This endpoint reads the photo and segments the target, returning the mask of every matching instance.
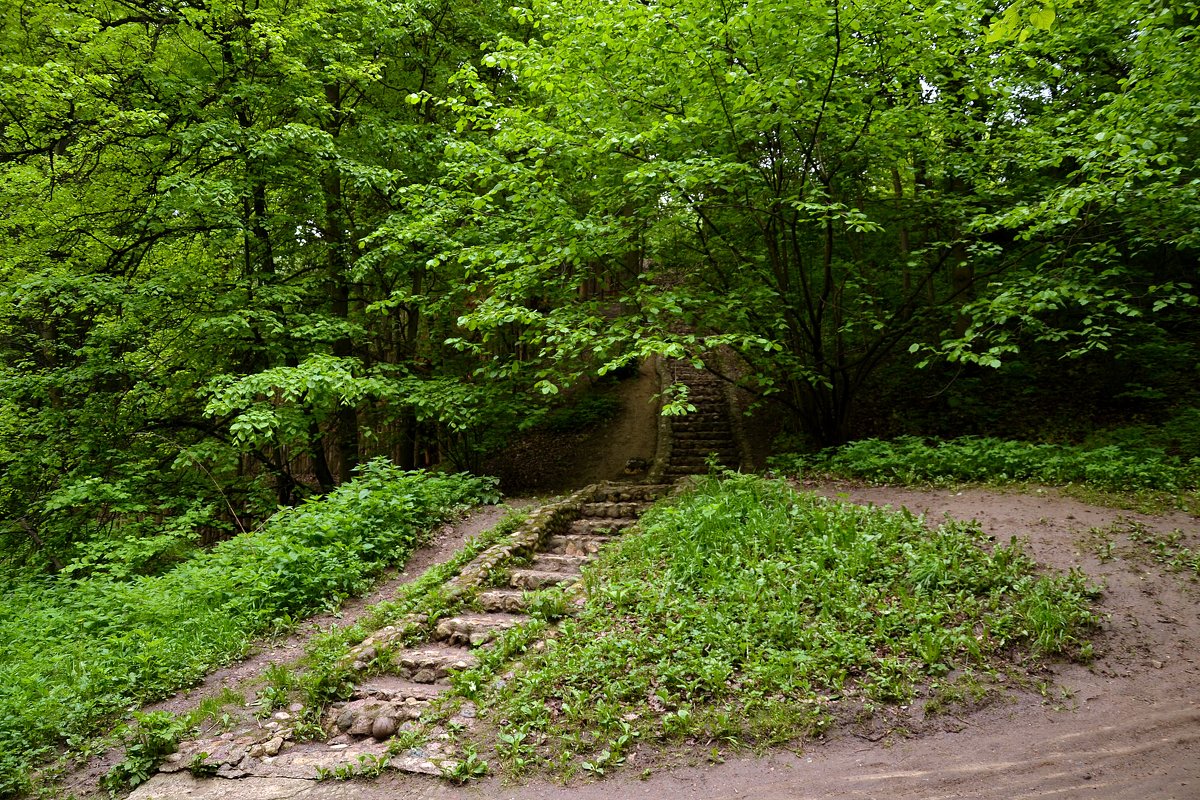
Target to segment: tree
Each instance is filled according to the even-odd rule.
[[[3,10],[0,163],[6,240],[0,245],[0,325],[7,334],[0,357],[0,423],[8,433],[0,498],[13,535],[65,563],[87,540],[140,535],[191,508],[189,522],[225,530],[308,491],[330,489],[373,451],[395,451],[400,463],[413,466],[424,448],[413,383],[469,371],[424,314],[455,314],[456,276],[433,274],[427,254],[371,244],[371,235],[393,215],[406,186],[430,179],[450,131],[431,111],[402,102],[408,94],[441,86],[503,18],[488,4],[354,2],[148,3],[127,2],[11,3]],[[455,414],[443,403],[438,420]]]
[[[987,7],[903,2],[720,3],[569,0],[536,4],[519,14],[540,31],[530,41],[503,40],[485,63],[531,93],[530,103],[505,106],[477,84],[453,101],[466,125],[491,131],[489,142],[461,150],[442,189],[469,222],[455,249],[488,289],[469,323],[497,334],[518,323],[522,340],[541,355],[545,376],[579,374],[588,353],[601,369],[650,350],[699,358],[717,344],[733,344],[752,367],[754,390],[779,397],[816,444],[838,443],[854,435],[854,406],[882,364],[899,361],[931,340],[935,356],[994,366],[1022,340],[1053,337],[1071,322],[1056,310],[1090,305],[1074,354],[1102,344],[1103,325],[1155,303],[1189,303],[1188,287],[1138,273],[1136,287],[1127,272],[1093,268],[1104,246],[1081,248],[1075,233],[1093,220],[1079,202],[1081,185],[1103,194],[1104,184],[1063,166],[1111,129],[1138,100],[1088,92],[1104,82],[1110,65],[1079,55],[1102,44],[1115,55],[1171,64],[1168,74],[1192,66],[1189,27],[1160,31],[1178,20],[1154,4],[1076,3],[1058,14],[1036,5],[992,17]],[[641,277],[622,297],[620,319],[598,313],[598,304],[571,301],[595,264],[624,265],[631,250],[645,256]],[[1156,186],[1178,203],[1194,163],[1170,154],[1179,171]],[[1150,122],[1160,140],[1147,158],[1162,159],[1178,129]],[[1168,114],[1168,81],[1154,75],[1163,113],[1187,126],[1193,112]],[[667,321],[681,317],[694,333],[674,334]],[[1114,163],[1104,149],[1092,155],[1092,169]],[[1191,200],[1171,215],[1186,227]],[[1121,134],[1121,157],[1129,158],[1128,134]],[[1054,301],[1037,300],[1050,284]],[[1078,267],[1054,269],[1064,258]]]

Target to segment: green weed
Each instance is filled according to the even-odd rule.
[[[425,530],[463,505],[494,497],[494,486],[487,478],[402,472],[381,461],[362,467],[358,477],[322,499],[279,512],[260,531],[236,537],[159,576],[120,578],[103,575],[20,582],[7,575],[0,615],[0,727],[0,797],[30,788],[29,769],[64,747],[78,752],[132,708],[198,681],[208,670],[242,656],[255,635],[287,626],[315,611],[332,607],[352,593],[360,592],[388,565],[402,562],[425,537]],[[136,778],[138,767],[132,765],[127,777]]]
[[[972,482],[997,483],[1034,482],[1049,485],[1077,484],[1108,492],[1194,492],[1200,488],[1200,459],[1185,460],[1154,448],[1113,445],[1093,448],[1012,441],[983,437],[965,437],[949,440],[930,440],[910,436],[888,441],[873,439],[863,440],[812,455],[784,455],[773,459],[774,468],[788,473],[817,471],[889,483],[949,483]]]
[[[950,522],[930,532],[921,517],[835,502],[796,492],[783,482],[730,474],[723,480],[708,478],[689,494],[646,512],[639,527],[604,551],[584,577],[588,599],[578,616],[561,621],[556,635],[534,649],[542,621],[506,632],[475,670],[455,677],[456,691],[465,686],[490,717],[506,721],[498,752],[506,763],[541,764],[564,774],[580,769],[600,776],[617,764],[631,741],[688,738],[731,744],[787,742],[828,728],[839,703],[874,704],[909,701],[920,687],[942,683],[949,672],[984,668],[1013,652],[1086,658],[1091,650],[1085,636],[1096,619],[1089,603],[1095,592],[1080,575],[1042,576],[1016,543],[993,547],[975,524]]]

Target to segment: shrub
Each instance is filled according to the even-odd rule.
[[[890,483],[918,483],[1030,481],[1050,485],[1085,484],[1104,490],[1124,491],[1151,489],[1173,492],[1195,489],[1200,485],[1200,459],[1185,461],[1153,448],[1134,448],[1115,445],[1093,448],[1012,441],[983,437],[965,437],[949,440],[929,440],[910,436],[888,441],[867,439],[811,455],[785,455],[774,458],[773,467],[786,472],[819,471]]]

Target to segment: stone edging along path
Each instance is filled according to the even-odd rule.
[[[577,583],[583,566],[606,543],[633,524],[644,509],[672,488],[666,484],[597,484],[536,510],[512,536],[484,551],[444,586],[450,596],[466,599],[476,610],[440,620],[433,627],[420,615],[412,615],[378,631],[351,650],[347,658],[351,671],[363,675],[349,700],[333,704],[321,717],[325,741],[299,741],[295,729],[304,709],[299,704],[213,737],[185,742],[159,769],[165,773],[188,770],[215,780],[257,777],[312,779],[385,768],[431,775],[452,773],[460,757],[451,729],[469,732],[475,725],[475,708],[465,700],[445,725],[428,725],[420,719],[435,699],[448,690],[450,672],[472,668],[478,660],[475,650],[486,648],[498,633],[530,619],[523,612],[529,591]],[[397,734],[421,732],[424,744],[389,755],[389,743]],[[433,628],[424,642],[405,645],[412,631]],[[173,796],[156,791],[145,796],[165,800]],[[378,673],[367,674],[381,663],[388,665]]]

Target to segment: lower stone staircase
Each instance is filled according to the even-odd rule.
[[[710,459],[720,466],[736,468],[745,462],[748,449],[741,446],[732,400],[723,382],[684,359],[659,364],[662,387],[683,384],[696,411],[683,416],[663,418],[657,459],[646,484],[596,484],[536,510],[509,539],[484,551],[443,588],[449,596],[461,599],[462,612],[435,622],[416,614],[380,630],[351,650],[344,666],[359,678],[350,697],[321,711],[321,731],[313,731],[313,715],[297,703],[266,718],[250,720],[218,736],[184,743],[159,770],[229,778],[261,777],[310,779],[370,774],[386,768],[433,775],[453,774],[462,756],[456,749],[454,732],[470,731],[475,723],[475,706],[463,699],[449,719],[431,724],[430,706],[449,690],[451,674],[477,665],[479,650],[489,647],[501,632],[530,620],[525,611],[531,592],[550,587],[576,585],[585,566],[603,547],[635,523],[644,509],[672,489],[674,480],[708,472]],[[171,800],[176,796],[151,790],[144,797]]]
[[[432,623],[417,616],[382,629],[355,647],[347,657],[350,670],[363,675],[349,699],[334,704],[322,714],[324,741],[301,741],[297,727],[305,709],[297,705],[210,739],[185,742],[160,770],[164,772],[184,771],[227,778],[258,776],[288,778],[343,777],[384,768],[435,775],[451,773],[459,758],[450,729],[470,731],[475,722],[475,706],[464,700],[447,723],[429,728],[421,721],[432,702],[450,689],[450,674],[475,666],[480,648],[488,648],[498,634],[529,619],[524,612],[530,591],[578,583],[584,567],[600,549],[635,523],[642,511],[672,488],[669,484],[602,484],[586,488],[561,501],[538,509],[512,537],[482,553],[446,586],[449,593],[465,600],[470,610]],[[389,744],[398,734],[419,734],[422,743],[404,750]],[[406,644],[415,626],[429,633],[423,642]]]

